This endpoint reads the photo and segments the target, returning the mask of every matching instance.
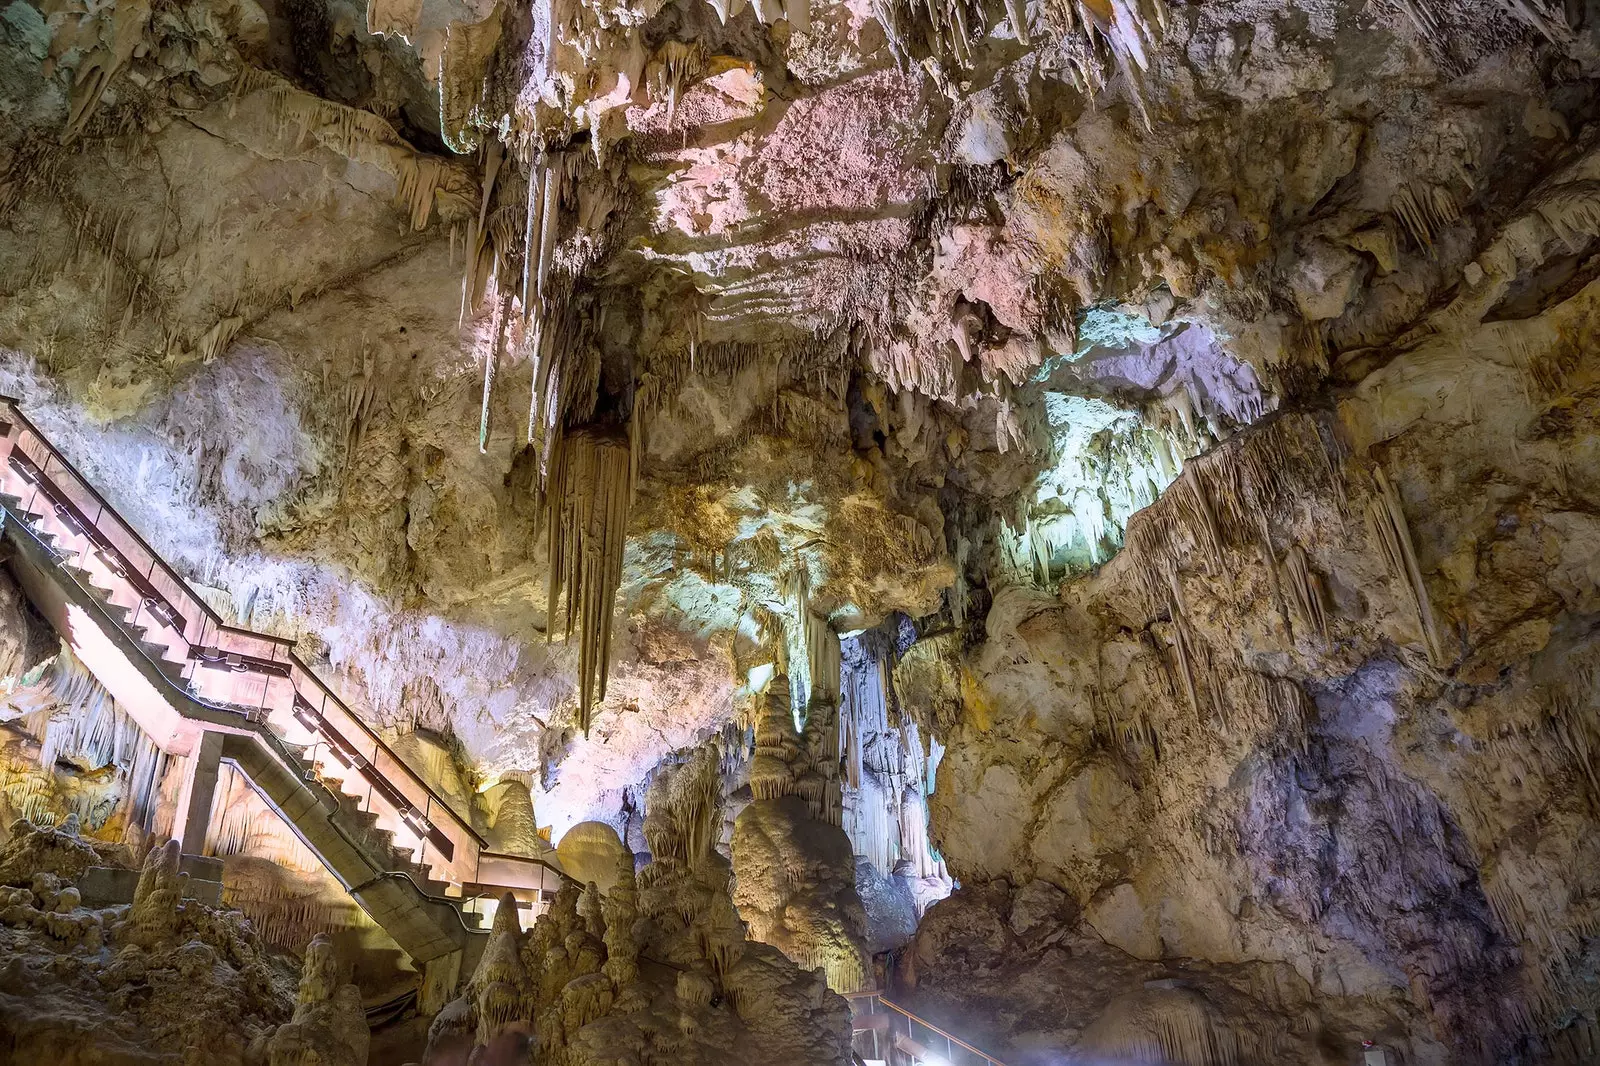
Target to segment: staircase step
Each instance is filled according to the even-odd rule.
[[[330,851],[327,858],[341,877],[366,874],[373,867],[404,873],[424,894],[445,899],[453,889],[448,882],[434,879],[430,865],[413,861],[414,852],[396,846],[396,831],[380,828],[380,812],[362,809],[372,795],[365,781],[351,779],[360,795],[345,794],[337,777],[322,778],[315,761],[317,746],[288,744],[263,724],[265,734],[248,745],[227,738],[242,770],[256,777],[258,786],[272,793],[286,810],[308,808],[307,816],[337,818],[335,827],[354,844],[360,859],[344,845]],[[127,580],[107,576],[94,559],[96,540],[60,531],[75,528],[72,508],[58,508],[49,494],[59,494],[51,476],[42,474],[38,488],[13,475],[0,451],[0,483],[22,495],[0,489],[0,504],[67,574],[54,576],[71,597],[91,596],[99,610],[89,612],[107,636],[130,636],[139,651],[179,688],[187,687],[183,675],[190,667],[189,648],[170,646],[171,631],[139,603],[142,594]],[[437,927],[435,934],[415,928],[417,922],[405,914],[391,931],[407,950],[437,950],[436,933],[443,932],[459,943],[461,939],[453,918],[437,906],[425,907],[425,919]],[[480,915],[464,913],[461,920],[470,930],[482,927]],[[116,639],[119,650],[136,659],[125,639]],[[301,787],[285,779],[286,772],[299,775]],[[262,716],[246,706],[252,722],[262,722]],[[69,590],[72,582],[83,592]]]
[[[299,746],[291,745],[286,742],[285,746],[290,749],[290,755],[297,773],[302,780],[313,781],[321,781],[320,774],[317,772],[315,762],[304,754],[304,749],[294,750]]]
[[[22,498],[8,494],[0,494],[0,501],[11,511],[31,523],[37,520],[40,516],[39,512],[26,510],[23,505]]]
[[[340,812],[350,821],[365,828],[375,827],[380,817],[376,811],[362,810],[360,806],[362,799],[343,792],[338,792]]]
[[[186,664],[166,658],[170,651],[168,645],[141,640],[139,642],[141,648],[149,659],[165,676],[176,682],[182,682]]]

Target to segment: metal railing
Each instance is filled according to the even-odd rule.
[[[147,642],[162,646],[166,663],[180,666],[191,696],[210,706],[239,713],[271,735],[278,757],[294,764],[289,742],[274,727],[295,723],[314,739],[306,747],[323,752],[343,771],[343,783],[367,786],[363,809],[376,810],[379,802],[418,839],[417,861],[441,871],[441,881],[526,890],[536,875],[542,887],[546,870],[564,878],[567,874],[539,858],[486,853],[487,841],[323,682],[294,652],[295,641],[228,624],[209,606],[21,412],[17,399],[0,397],[0,486],[20,497],[23,511],[37,514],[45,504],[57,539],[77,539],[76,561],[128,616],[128,627],[142,627]],[[499,871],[500,883],[478,876],[484,864]]]
[[[891,1066],[1005,1066],[1001,1061],[886,998],[880,990],[846,994],[851,1007],[854,1052],[866,1061],[887,1063]]]

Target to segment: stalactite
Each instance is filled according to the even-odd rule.
[[[1024,46],[1031,46],[1032,40],[1027,15],[1026,0],[1006,0],[1007,16],[1018,41]]]
[[[483,138],[483,130],[492,126],[492,119],[483,112],[482,105],[488,70],[502,32],[502,12],[497,7],[478,23],[450,22],[445,29],[445,44],[439,56],[437,77],[441,137],[452,151],[462,155],[477,149]]]
[[[1402,185],[1395,194],[1391,204],[1392,211],[1411,237],[1419,249],[1431,251],[1435,237],[1447,227],[1460,219],[1459,205],[1448,189],[1441,186],[1414,182]],[[1405,7],[1416,6],[1406,0]]]
[[[579,691],[580,697],[579,726],[587,733],[594,701],[605,697],[615,596],[621,582],[628,513],[633,489],[630,476],[632,465],[627,438],[598,429],[587,427],[564,434],[557,446],[548,488],[547,513],[549,574],[547,608],[547,635],[554,635],[557,605],[562,591],[566,590],[566,636],[570,639],[575,625],[580,635]]]
[[[685,87],[697,79],[705,68],[707,57],[705,47],[697,42],[689,43],[670,40],[657,49],[646,75],[650,84],[653,101],[666,101],[669,124],[675,116],[679,99]]]
[[[824,702],[836,706],[839,700],[841,671],[839,638],[825,617],[810,608],[808,595],[801,603],[802,622],[809,674],[808,703]]]
[[[375,355],[370,348],[364,346],[362,358],[362,370],[359,376],[353,377],[346,385],[346,426],[344,467],[347,472],[364,435],[366,426],[375,401],[377,389],[375,377]]]
[[[547,484],[559,449],[564,426],[587,422],[594,414],[598,399],[601,359],[593,341],[597,326],[585,307],[570,298],[552,300],[553,310],[536,324],[537,343],[529,442],[536,451],[539,488],[548,492]]]
[[[1103,91],[1111,73],[1101,55],[1108,54],[1112,65],[1128,80],[1133,101],[1147,127],[1151,125],[1142,100],[1141,75],[1149,69],[1151,57],[1168,29],[1168,13],[1163,0],[1118,0],[1104,4],[1086,0],[1050,0],[1042,6],[1042,22],[1057,40],[1073,41],[1083,53],[1073,64],[1073,71],[1082,91],[1092,95]]]
[[[75,73],[69,101],[69,113],[61,139],[62,144],[71,144],[83,132],[114,78],[129,61],[143,41],[144,33],[153,13],[150,0],[134,0],[104,8],[101,17],[110,23],[102,27],[98,45],[82,57]]]
[[[558,212],[568,171],[564,154],[558,154],[547,164],[541,184],[542,203],[540,208],[539,247],[536,275],[537,282],[536,293],[540,299],[547,299],[548,283],[558,229]]]
[[[525,220],[522,244],[522,277],[519,297],[525,319],[531,319],[536,313],[531,301],[534,294],[530,287],[530,281],[534,271],[535,258],[533,244],[542,205],[542,193],[538,179],[546,164],[542,152],[539,158],[528,166],[528,182],[526,191]]]
[[[400,168],[400,176],[397,187],[397,200],[408,207],[411,230],[418,233],[426,228],[433,212],[436,194],[440,186],[443,164],[438,160],[421,157],[412,157],[404,160]]]
[[[1314,633],[1324,643],[1328,642],[1329,632],[1321,577],[1311,571],[1303,549],[1296,543],[1286,552],[1281,583],[1286,590],[1295,617],[1303,635]]]
[[[496,261],[488,225],[488,219],[496,181],[504,156],[501,144],[497,139],[490,141],[485,157],[483,183],[477,217],[468,225],[466,245],[466,258],[459,319],[460,324],[482,304],[489,282],[495,271]]]
[[[478,443],[480,454],[486,454],[491,428],[492,403],[494,386],[512,322],[512,296],[508,291],[502,297],[495,333],[495,343],[486,350],[483,387],[481,400],[479,438]]]
[[[1196,679],[1193,644],[1194,640],[1188,621],[1181,588],[1175,566],[1169,565],[1166,570],[1169,593],[1169,612],[1173,623],[1175,652],[1178,660],[1180,676],[1188,703],[1196,721],[1201,723],[1200,704]]]
[[[1400,501],[1383,468],[1379,465],[1374,472],[1376,495],[1369,501],[1367,511],[1368,529],[1379,550],[1392,579],[1405,586],[1424,640],[1430,663],[1437,667],[1445,664],[1445,658],[1433,616],[1427,589],[1416,558],[1408,525]]]

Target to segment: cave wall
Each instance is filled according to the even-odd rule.
[[[932,832],[959,879],[979,892],[966,907],[1004,929],[1008,890],[1059,895],[1052,920],[1165,970],[1214,981],[1218,966],[1293,973],[1300,992],[1326,1003],[1304,1022],[1350,1041],[1383,1028],[1410,1062],[1589,1053],[1593,1021],[1595,781],[1595,511],[1593,286],[1515,320],[1482,312],[1566,250],[1550,204],[1587,171],[1582,160],[1558,174],[1480,255],[1481,272],[1427,320],[1426,335],[1315,405],[1249,429],[1197,464],[1129,526],[1128,547],[1094,575],[1062,583],[1057,595],[1014,589],[996,598],[983,643],[965,664],[962,719],[946,733]],[[955,950],[937,925],[918,934],[916,968],[931,1001],[960,998]],[[1025,1047],[1031,1025],[1047,1028],[1042,1000],[1031,1024],[1015,1006],[995,1032],[1005,1046]],[[1037,965],[1048,987],[1062,988],[1074,966],[1046,948]],[[997,990],[1017,981],[1015,958],[996,958]],[[1099,1009],[1091,1004],[1065,1025],[1082,1032]]]

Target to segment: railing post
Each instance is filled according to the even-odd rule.
[[[22,505],[23,512],[32,512],[34,503],[41,489],[40,485],[36,483],[31,486],[33,491],[29,496],[27,502]],[[31,461],[31,457],[28,457],[24,448],[24,457]],[[44,467],[39,467],[41,474],[42,481]],[[21,439],[19,435],[18,447],[21,448]]]
[[[419,834],[421,842],[420,856],[418,860],[420,865],[426,866],[426,855],[428,840],[426,830]],[[431,825],[431,796],[426,798],[423,816],[424,825]]]

